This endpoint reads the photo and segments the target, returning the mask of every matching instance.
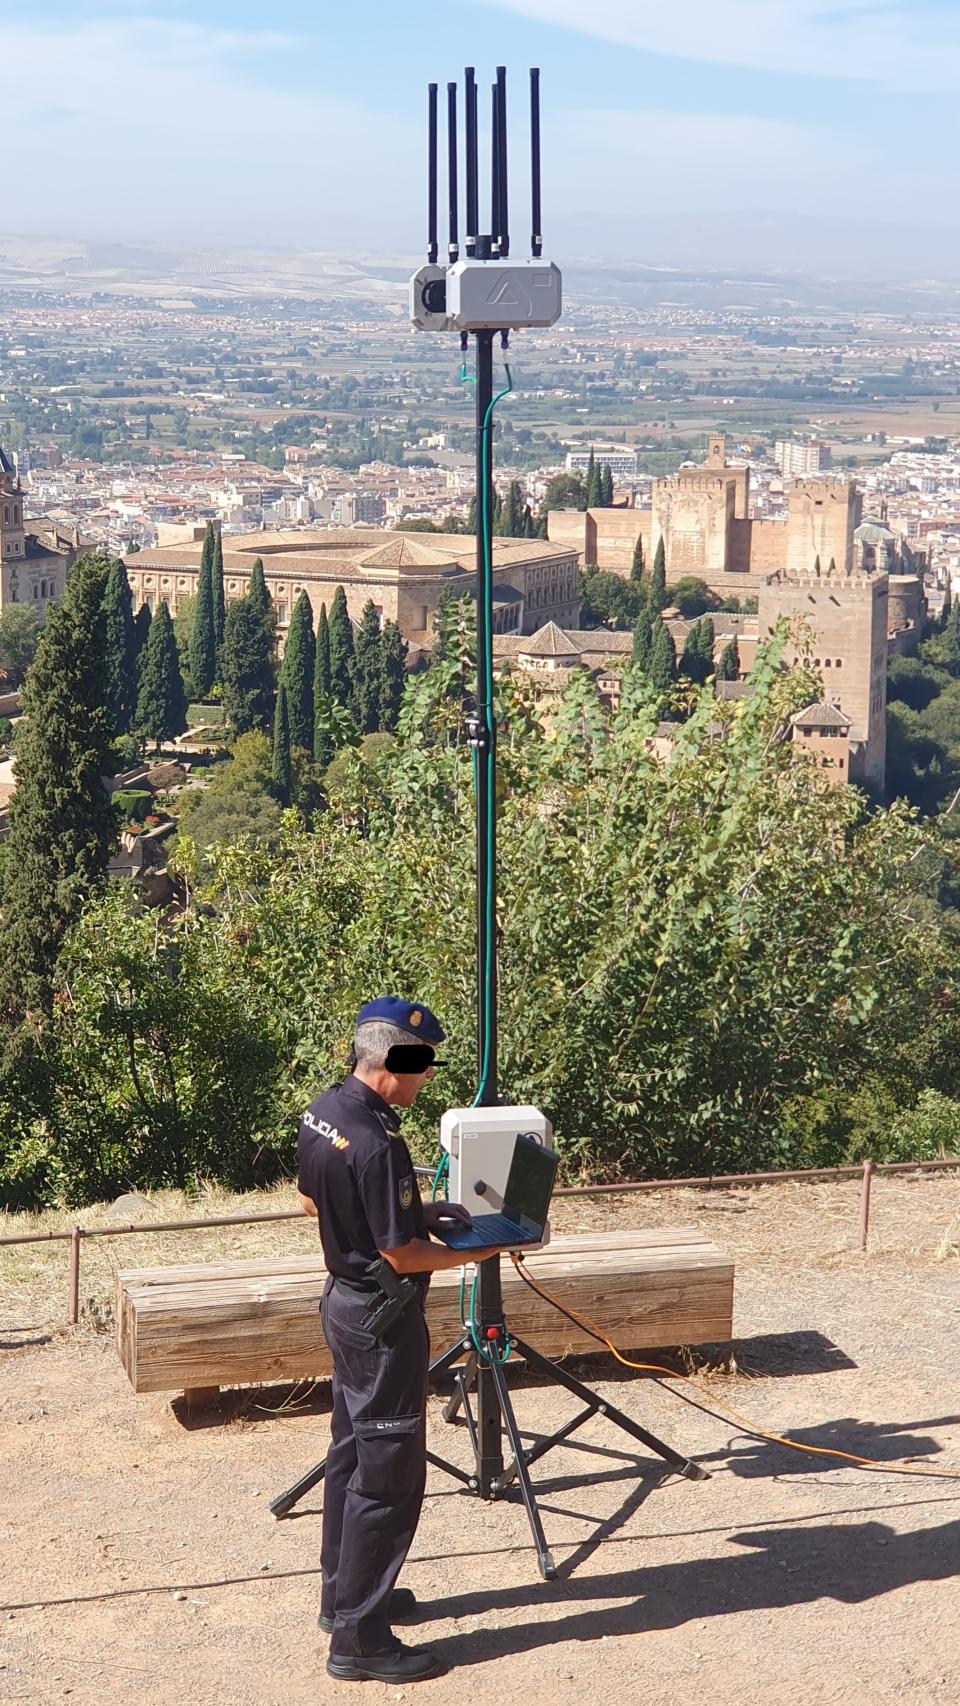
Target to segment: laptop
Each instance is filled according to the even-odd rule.
[[[539,1243],[543,1237],[545,1223],[555,1182],[558,1160],[555,1152],[525,1135],[518,1133],[504,1193],[503,1211],[475,1217],[468,1228],[454,1221],[433,1227],[434,1234],[454,1250],[467,1250],[493,1246],[515,1246]]]

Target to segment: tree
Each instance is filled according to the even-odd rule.
[[[318,699],[316,707],[316,728],[314,754],[316,765],[324,772],[338,752],[345,746],[358,746],[360,737],[350,714],[331,697],[324,696]]]
[[[133,643],[134,662],[137,674],[137,681],[138,687],[141,667],[152,621],[152,613],[148,604],[143,603],[134,618]]]
[[[456,614],[456,599],[448,586],[442,586],[433,617],[433,630],[434,638],[431,657],[434,662],[443,662],[449,659]]]
[[[246,793],[251,794],[269,794],[272,786],[272,742],[263,732],[255,730],[241,735],[235,740],[229,761],[215,766],[211,779],[204,793],[210,795]]]
[[[736,636],[727,641],[716,666],[716,680],[721,681],[735,681],[739,679],[740,669],[738,646]]]
[[[382,684],[382,639],[379,616],[371,599],[364,607],[356,639],[352,670],[353,714],[361,736],[379,731],[380,707]]]
[[[295,606],[288,633],[279,679],[286,691],[290,746],[313,752],[316,646],[313,629],[312,608],[308,594],[302,591]]]
[[[238,735],[267,728],[271,722],[273,694],[272,625],[269,614],[254,595],[232,601],[226,612],[221,668],[224,707],[234,733]]]
[[[212,847],[235,845],[243,839],[254,845],[270,847],[278,841],[281,808],[271,794],[252,790],[230,792],[207,789],[190,789],[180,797],[178,823],[179,836],[188,835],[200,854]]]
[[[172,622],[166,602],[161,601],[153,618],[147,643],[142,660],[134,725],[136,734],[143,740],[154,740],[158,752],[163,744],[186,730],[186,701]]]
[[[647,673],[653,686],[662,693],[668,693],[676,679],[676,653],[672,636],[661,618],[654,625],[648,669]]]
[[[548,482],[543,500],[542,513],[544,521],[551,510],[575,509],[582,511],[586,508],[586,489],[582,475],[575,473],[563,473],[553,476]]]
[[[315,680],[314,684],[315,698],[321,694],[329,695],[331,687],[330,643],[326,604],[322,602],[318,619],[315,646]]]
[[[388,620],[384,625],[381,643],[381,668],[379,718],[379,727],[386,732],[395,732],[403,699],[406,676],[405,666],[408,649],[398,624]]]
[[[0,614],[0,667],[10,688],[21,686],[36,655],[41,630],[36,611],[27,605],[11,604]]]
[[[519,481],[513,479],[509,484],[506,501],[503,506],[498,531],[503,537],[522,537],[524,533],[524,508],[522,490]]]
[[[702,617],[699,625],[700,629],[699,647],[701,660],[704,666],[704,679],[714,673],[714,655],[716,639],[714,625],[710,615]]]
[[[642,536],[638,535],[634,549],[630,573],[630,579],[637,583],[642,582],[645,564]]]
[[[173,618],[174,633],[184,675],[186,693],[189,699],[196,698],[190,668],[193,627],[197,601],[195,594],[187,594],[179,597],[176,614]]]
[[[190,675],[193,691],[201,701],[209,696],[217,674],[217,649],[215,628],[212,575],[214,539],[212,526],[208,523],[198,579],[195,610],[191,636]]]
[[[281,682],[278,690],[274,723],[272,758],[272,778],[274,793],[283,806],[289,805],[291,784],[291,745],[286,686]]]
[[[588,463],[585,491],[585,506],[588,510],[599,506],[601,501],[600,473],[596,463],[593,448],[591,447]]]
[[[665,549],[662,532],[658,540],[648,594],[648,601],[652,612],[660,613],[667,603]]]
[[[611,571],[589,569],[580,576],[581,622],[585,628],[604,625],[619,629],[628,629],[633,626],[644,603],[643,589],[637,583]]]
[[[470,500],[463,529],[464,534],[475,536],[478,530],[478,519],[477,498],[475,493]]]
[[[214,550],[211,577],[215,643],[218,655],[223,642],[225,623],[225,595],[222,538],[219,528],[215,533]]]
[[[695,618],[716,607],[716,598],[702,579],[692,576],[684,576],[670,587],[670,603],[686,618]]]
[[[612,472],[609,463],[603,463],[600,472],[600,506],[606,508],[612,507],[614,498]]]
[[[679,666],[681,674],[701,686],[706,678],[702,646],[701,625],[698,620],[688,630]]]
[[[639,613],[634,633],[631,661],[633,665],[645,674],[649,667],[652,643],[652,627],[649,613],[645,607]]]
[[[0,1010],[11,1029],[7,1040],[13,1053],[22,1037],[15,1029],[27,1014],[50,1014],[53,970],[66,934],[102,878],[116,835],[116,819],[102,779],[111,773],[111,716],[104,703],[107,651],[104,589],[109,566],[104,558],[87,555],[74,563],[61,604],[51,605],[22,698],[23,715],[17,734],[17,786],[10,802],[2,914],[0,918]]]
[[[939,621],[939,627],[941,631],[946,627],[948,619],[951,613],[952,603],[951,583],[948,579],[945,589],[943,603],[941,609]],[[0,630],[2,630],[2,618],[0,618]]]
[[[349,710],[352,703],[352,668],[354,653],[354,643],[352,625],[348,614],[345,593],[342,586],[337,586],[329,614],[330,676],[330,692],[338,703]]]
[[[115,736],[128,733],[135,709],[137,686],[132,595],[125,565],[120,559],[110,565],[104,593],[104,609],[106,633],[106,663],[105,694],[107,706],[113,721]]]

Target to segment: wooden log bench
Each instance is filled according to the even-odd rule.
[[[183,1391],[190,1397],[213,1395],[220,1386],[254,1385],[330,1377],[332,1364],[319,1322],[318,1301],[327,1275],[319,1255],[123,1270],[118,1273],[117,1340],[119,1356],[135,1392]],[[733,1262],[695,1228],[561,1236],[526,1258],[529,1272],[567,1306],[592,1316],[620,1349],[631,1350],[729,1341],[732,1335]],[[523,1284],[507,1257],[502,1260],[504,1311],[512,1329],[550,1357],[598,1352],[598,1344]],[[461,1333],[458,1270],[435,1274],[428,1294],[427,1319],[436,1355]]]

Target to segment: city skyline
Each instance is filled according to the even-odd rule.
[[[501,60],[511,71],[518,171],[513,226],[522,242],[528,215],[521,186],[526,66],[539,62],[544,76],[546,230],[550,244],[565,256],[662,264],[799,268],[823,274],[951,277],[960,273],[960,239],[952,223],[950,159],[957,139],[949,92],[960,70],[960,15],[943,0],[844,0],[735,0],[720,12],[698,0],[673,15],[642,0],[600,0],[588,10],[565,0],[423,0],[415,15],[373,0],[360,15],[328,7],[319,19],[302,0],[276,0],[268,26],[249,0],[141,5],[135,0],[39,0],[29,8],[7,0],[0,23],[12,77],[4,93],[9,136],[22,138],[24,165],[5,179],[3,225],[9,231],[40,235],[60,231],[92,240],[320,247],[329,252],[416,252],[423,238],[423,88],[475,61],[482,81]]]

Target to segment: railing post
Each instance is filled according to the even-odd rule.
[[[79,1319],[80,1249],[82,1230],[78,1224],[71,1229],[70,1238],[69,1281],[69,1309],[68,1318],[70,1326],[77,1324]]]
[[[872,1159],[864,1159],[863,1163],[860,1208],[860,1233],[859,1246],[861,1250],[866,1250],[868,1245],[869,1224],[871,1199],[871,1188],[875,1165]]]

